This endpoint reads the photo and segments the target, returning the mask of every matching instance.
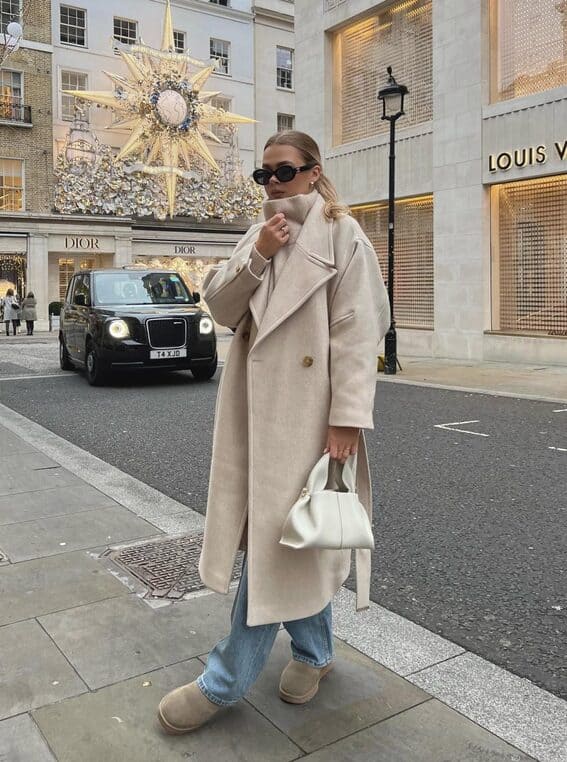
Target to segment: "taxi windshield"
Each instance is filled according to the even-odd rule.
[[[178,274],[158,272],[152,273],[128,272],[121,272],[97,273],[94,278],[94,296],[96,305],[108,305],[177,304],[190,305],[195,304],[192,296]]]

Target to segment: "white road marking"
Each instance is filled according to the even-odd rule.
[[[547,448],[554,451],[563,452],[567,452],[567,448],[563,448],[551,446],[550,446]]]
[[[458,428],[452,428],[454,427],[480,422],[479,420],[468,420],[470,421],[457,422],[442,424],[438,424],[434,427],[450,431],[457,431],[463,433],[484,437],[489,437],[488,434],[471,431]]]
[[[567,412],[567,408],[563,408],[561,409],[557,409],[552,412],[556,413]]]
[[[71,378],[74,376],[71,374],[57,374],[37,375],[31,375],[15,376],[1,377],[0,382],[5,381],[15,381],[33,379],[60,378]]]

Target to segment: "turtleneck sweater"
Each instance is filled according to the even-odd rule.
[[[271,266],[270,280],[271,282],[270,293],[273,288],[287,261],[289,255],[298,237],[304,222],[308,214],[313,206],[318,195],[318,191],[314,190],[307,194],[300,194],[290,197],[263,201],[263,208],[264,219],[268,220],[278,213],[284,213],[289,232],[289,239],[271,259],[266,259],[254,248],[251,255],[250,268],[256,276],[261,277],[268,264]]]

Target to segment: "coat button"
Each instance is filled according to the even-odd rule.
[[[241,272],[242,268],[241,265],[237,265],[236,270],[236,272],[237,274]]]
[[[310,356],[305,356],[302,361],[303,366],[306,367],[311,367],[313,364],[313,358]]]

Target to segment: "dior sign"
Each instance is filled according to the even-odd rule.
[[[95,237],[81,236],[65,236],[64,246],[66,250],[95,250],[99,250],[100,246],[99,239]]]
[[[529,166],[544,164],[548,159],[549,152],[550,150],[557,155],[560,161],[567,161],[567,140],[563,141],[555,141],[552,149],[550,149],[544,144],[516,149],[509,151],[504,151],[497,154],[490,154],[488,158],[488,164],[489,172],[506,171],[513,168],[521,168]]]

